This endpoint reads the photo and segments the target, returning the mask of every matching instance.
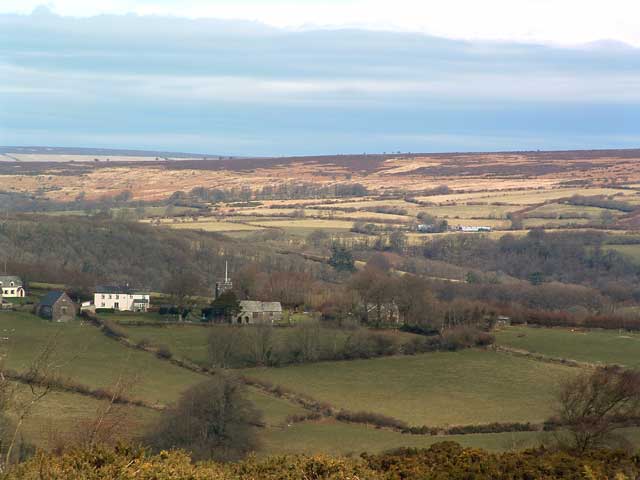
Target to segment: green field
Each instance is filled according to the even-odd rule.
[[[582,206],[557,203],[548,203],[528,212],[527,213],[527,217],[532,217],[534,218],[539,215],[547,215],[551,214],[567,216],[587,216],[591,219],[598,219],[602,216],[603,212],[608,212],[614,215],[623,215],[619,211],[589,206]]]
[[[190,386],[204,379],[204,376],[185,370],[158,359],[149,353],[128,348],[113,340],[106,337],[95,327],[87,323],[76,321],[65,324],[52,323],[27,313],[17,312],[2,312],[0,316],[0,333],[3,338],[3,350],[7,355],[5,366],[18,370],[25,370],[45,344],[51,339],[55,338],[55,356],[58,373],[95,388],[102,387],[107,388],[114,383],[121,374],[138,378],[136,384],[130,395],[150,402],[169,403],[177,399],[180,393]]]
[[[166,345],[171,350],[173,354],[181,358],[187,359],[200,364],[206,363],[208,358],[208,338],[213,328],[207,326],[179,325],[170,325],[168,326],[137,326],[125,327],[125,330],[130,339],[136,342],[143,340],[149,341],[152,346]]]
[[[502,329],[495,333],[498,344],[554,357],[565,358],[585,362],[608,364],[619,364],[631,367],[640,367],[640,334],[625,332],[597,330],[575,330],[559,328],[535,328],[515,326]]]
[[[78,321],[67,324],[54,324],[27,313],[15,312],[1,312],[0,317],[0,334],[5,367],[19,370],[25,369],[49,339],[56,338],[54,362],[58,374],[89,386],[109,388],[121,373],[137,376],[136,386],[128,395],[151,402],[171,403],[175,401],[183,390],[208,377],[181,368],[156,358],[153,354],[128,348],[113,340],[106,337],[94,326]],[[38,406],[25,425],[25,438],[42,447],[50,446],[83,422],[94,417],[102,402],[93,398],[73,393],[52,392]],[[270,426],[283,425],[287,416],[304,412],[302,408],[289,402],[265,394],[253,388],[248,388],[248,397],[263,413],[265,422]],[[126,408],[130,417],[127,421],[132,425],[129,439],[140,433],[159,415],[154,410],[137,407]]]
[[[636,264],[640,266],[640,244],[629,244],[627,245],[608,245],[603,248],[607,249],[612,250],[624,255]]]
[[[363,452],[376,453],[402,447],[425,448],[437,442],[454,441],[466,447],[481,448],[493,451],[518,450],[536,447],[554,440],[552,434],[540,432],[518,432],[439,436],[401,434],[397,432],[358,425],[327,421],[321,422],[307,422],[277,429],[271,429],[264,432],[262,436],[263,449],[260,455],[276,455],[286,453],[292,453],[347,455],[352,454],[357,455]],[[628,428],[621,432],[633,445],[640,445],[640,428]]]
[[[208,338],[217,331],[218,325],[211,326],[187,325],[147,326],[125,326],[124,328],[129,338],[135,342],[146,340],[153,346],[165,345],[177,356],[201,364],[208,364]],[[347,339],[349,331],[333,329],[321,329],[321,345],[334,345],[341,346]],[[295,329],[282,327],[274,329],[273,336],[274,351],[279,351],[281,347],[291,340],[291,335],[295,335]],[[389,337],[396,342],[407,342],[414,338],[413,334],[392,330],[384,330],[379,333]],[[294,314],[293,321],[309,318],[302,314]],[[249,332],[251,327],[243,327],[243,332]]]
[[[50,448],[61,447],[69,442],[69,437],[73,437],[82,431],[84,426],[97,418],[98,411],[106,406],[106,402],[77,394],[64,392],[52,391],[40,402],[36,404],[31,414],[26,419],[20,435],[27,441],[41,448]],[[118,406],[118,415],[124,415],[123,427],[119,433],[123,439],[134,441],[144,433],[159,417],[160,413],[147,408],[126,406]],[[26,392],[22,397],[26,400],[31,398]]]
[[[248,399],[253,402],[257,409],[261,411],[263,415],[263,420],[269,428],[279,428],[285,425],[287,417],[291,415],[302,414],[307,412],[305,409],[286,400],[277,398],[264,393],[254,388],[247,388],[248,395]]]
[[[375,453],[401,447],[425,448],[435,443],[445,441],[456,441],[465,446],[480,447],[490,450],[507,450],[513,448],[525,448],[529,446],[536,446],[544,442],[546,436],[537,432],[529,432],[439,436],[402,434],[394,431],[354,424],[349,424],[327,420],[319,422],[306,422],[267,431],[263,435],[263,455],[290,453],[300,453],[315,454],[322,453],[338,455],[359,454],[363,452]]]
[[[245,369],[246,375],[270,381],[338,407],[354,411],[373,411],[403,420],[413,425],[428,425],[435,426],[497,422],[529,421],[538,422],[545,420],[551,412],[555,389],[562,380],[575,373],[575,369],[558,365],[550,365],[535,361],[487,351],[468,350],[454,353],[436,353],[344,362],[329,362],[273,369]]]

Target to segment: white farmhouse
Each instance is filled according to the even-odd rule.
[[[0,296],[6,298],[20,298],[25,297],[25,291],[22,280],[16,276],[4,275],[0,275]]]
[[[96,309],[111,309],[119,311],[145,312],[149,309],[150,297],[149,293],[142,292],[134,290],[128,287],[114,286],[101,286],[96,288],[94,295],[94,304]]]

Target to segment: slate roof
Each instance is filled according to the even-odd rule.
[[[51,307],[58,301],[61,296],[65,294],[64,292],[60,291],[51,291],[46,294],[40,301],[39,305],[42,306],[47,306]]]
[[[137,289],[132,288],[128,286],[107,285],[105,286],[97,286],[95,289],[95,293],[100,294],[126,294],[131,295],[133,294],[148,295],[148,292]]]
[[[15,288],[16,287],[22,287],[23,283],[20,277],[16,276],[8,275],[0,275],[0,285],[1,285],[5,287],[10,286],[10,285],[13,280]]]
[[[239,302],[243,313],[260,312],[282,312],[282,307],[280,302],[264,302],[258,301],[244,300]]]
[[[121,294],[130,294],[134,291],[128,287],[124,286],[116,286],[112,285],[110,286],[97,286],[95,290],[96,293]]]

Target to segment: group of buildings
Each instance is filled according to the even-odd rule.
[[[456,226],[451,226],[447,227],[447,230],[450,231],[468,233],[472,233],[491,232],[493,227],[487,226],[478,226],[458,225]],[[416,226],[419,233],[438,233],[442,232],[440,225],[428,224],[420,224]]]
[[[135,289],[127,286],[98,286],[93,293],[93,301],[87,301],[78,306],[64,291],[51,291],[44,295],[35,306],[35,313],[43,318],[56,322],[64,322],[74,319],[79,312],[85,311],[94,312],[104,310],[124,312],[147,312],[150,307],[150,293]],[[230,321],[234,324],[275,323],[279,322],[282,318],[283,311],[280,302],[266,302],[250,300],[244,300],[240,302],[240,310],[234,314]],[[18,276],[0,275],[0,305],[10,305],[6,299],[17,299],[26,297],[26,290],[23,282]],[[226,268],[224,279],[215,284],[214,298],[218,298],[224,293],[232,290],[233,285],[228,275],[228,268]]]

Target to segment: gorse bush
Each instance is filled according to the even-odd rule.
[[[466,449],[453,442],[443,442],[426,449],[404,449],[382,454],[370,455],[364,454],[358,458],[345,458],[322,455],[296,455],[249,459],[235,463],[222,463],[210,462],[196,463],[184,452],[172,450],[152,455],[140,448],[120,447],[114,449],[72,450],[61,455],[39,454],[9,471],[6,480],[58,480],[183,480],[292,480],[296,479],[323,480],[393,480],[401,479],[450,480],[549,480],[562,479],[569,480],[602,479],[631,480],[640,476],[640,457],[616,451],[594,451],[579,456],[564,452],[537,449],[519,452],[491,453],[478,449]]]

